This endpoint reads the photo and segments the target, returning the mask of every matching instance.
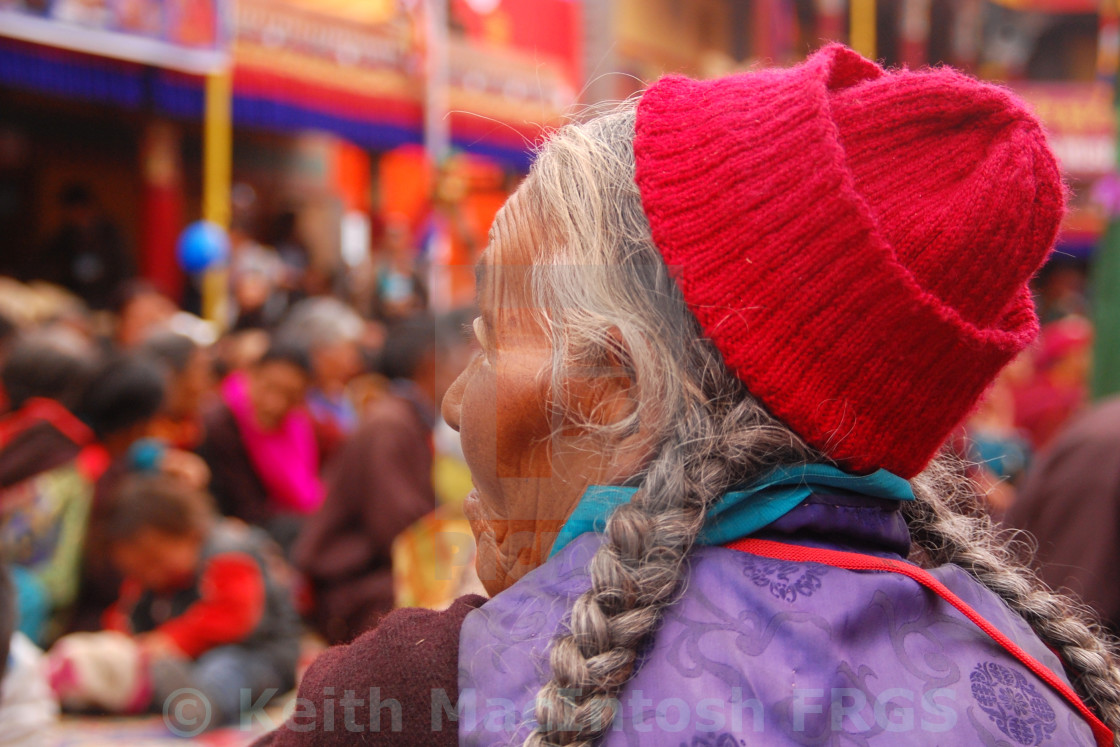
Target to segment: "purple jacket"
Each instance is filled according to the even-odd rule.
[[[1054,745],[1095,745],[1089,726],[1069,704],[955,609],[911,579],[892,573],[850,571],[818,564],[773,560],[719,547],[703,547],[692,553],[688,585],[681,599],[668,609],[639,670],[619,696],[619,715],[601,744],[685,747],[757,745]],[[590,586],[586,568],[602,537],[587,533],[504,592],[466,616],[459,639],[460,745],[519,744],[535,723],[532,699],[549,676],[548,645],[561,628],[574,599]],[[896,502],[854,496],[816,495],[754,537],[902,559],[909,554],[909,534]],[[932,569],[932,574],[1028,653],[1066,680],[1060,661],[1000,599],[954,565]]]

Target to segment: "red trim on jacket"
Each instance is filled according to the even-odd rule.
[[[725,544],[727,548],[768,558],[801,563],[817,563],[850,570],[891,572],[906,576],[926,587],[960,612],[1068,702],[1090,726],[1099,747],[1112,747],[1114,740],[1113,732],[1091,710],[1074,690],[1044,665],[1029,654],[926,570],[912,563],[864,554],[810,547],[748,537]]]
[[[0,446],[5,445],[18,434],[41,422],[48,423],[79,447],[94,442],[94,435],[91,429],[59,403],[53,400],[42,398],[31,398],[19,410],[0,420]]]

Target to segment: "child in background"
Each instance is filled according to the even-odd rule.
[[[77,635],[62,639],[52,653],[52,683],[65,704],[92,705],[115,711],[164,710],[165,699],[184,687],[202,693],[202,707],[211,726],[234,720],[243,708],[293,687],[299,648],[299,623],[291,601],[286,568],[264,532],[216,515],[210,496],[174,478],[161,477],[130,477],[113,500],[105,524],[111,559],[125,577],[118,603],[106,615],[106,633]],[[122,692],[110,692],[104,673],[107,667],[133,669],[110,679]],[[90,645],[90,635],[97,636],[110,645]],[[122,634],[129,637],[132,646],[122,646]]]

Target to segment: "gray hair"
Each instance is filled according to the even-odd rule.
[[[292,308],[277,335],[287,343],[298,346],[309,353],[321,347],[346,342],[355,342],[361,338],[364,327],[363,319],[350,306],[333,297],[314,297],[299,302]]]
[[[584,431],[610,438],[638,435],[635,448],[649,454],[629,483],[639,488],[631,502],[618,507],[606,521],[605,540],[590,563],[591,588],[575,601],[565,632],[552,641],[549,657],[552,678],[537,693],[536,728],[525,745],[591,745],[611,726],[620,690],[638,667],[638,653],[658,624],[663,610],[677,598],[687,578],[687,559],[710,505],[730,488],[747,483],[776,466],[829,461],[761,405],[727,367],[690,312],[652,240],[634,177],[633,137],[636,107],[631,103],[591,121],[562,128],[544,146],[517,197],[521,218],[500,217],[495,226],[496,241],[510,220],[530,223],[537,254],[530,276],[534,310],[552,342],[551,378],[555,418],[570,422],[580,411],[564,388],[575,377],[622,374],[630,379],[635,408],[622,420],[604,425],[585,413]],[[1071,601],[1046,589],[1013,555],[1011,547],[976,507],[976,495],[961,473],[941,458],[912,481],[918,500],[906,510],[917,555],[930,564],[957,563],[1023,615],[1040,637],[1059,651],[1080,694],[1113,729],[1120,726],[1120,682],[1110,645]]]

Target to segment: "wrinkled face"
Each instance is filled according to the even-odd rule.
[[[283,361],[270,361],[255,366],[250,375],[250,395],[258,424],[265,430],[276,430],[289,413],[304,402],[309,381],[306,373],[296,365]]]
[[[131,538],[113,543],[111,550],[112,561],[124,577],[134,580],[146,589],[158,592],[170,591],[183,587],[191,582],[198,566],[202,540],[195,532],[182,535],[173,534],[151,527],[143,527]]]
[[[545,561],[555,537],[587,486],[608,480],[603,458],[565,428],[564,417],[551,414],[551,343],[531,309],[528,274],[535,242],[533,228],[519,213],[516,194],[497,218],[492,242],[479,261],[479,318],[473,323],[480,350],[447,391],[442,407],[445,420],[461,434],[463,450],[475,487],[463,506],[478,542],[478,573],[489,593],[496,594]]]

